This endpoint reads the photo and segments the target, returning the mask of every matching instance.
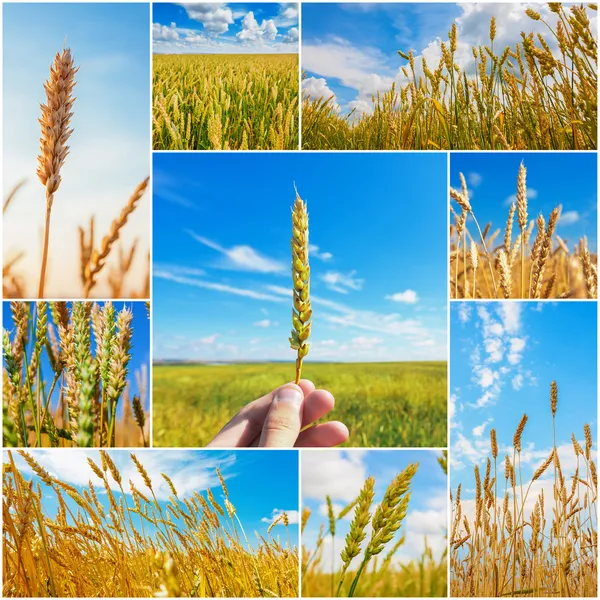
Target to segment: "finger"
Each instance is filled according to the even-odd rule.
[[[287,384],[276,391],[268,414],[263,427],[259,447],[293,447],[301,428],[304,396],[301,388],[294,384]]]
[[[314,390],[313,392],[305,396],[303,408],[302,428],[309,426],[312,423],[330,412],[334,408],[335,401],[332,395],[328,392],[324,390]],[[260,440],[260,432],[249,445],[252,447],[258,447]]]
[[[222,428],[212,441],[207,444],[207,447],[247,447],[251,445],[253,440],[260,436],[266,418],[268,414],[275,394],[280,388],[277,389],[245,406]],[[315,386],[311,381],[303,379],[299,382],[299,386],[302,390],[303,394],[306,396],[315,390]]]
[[[319,424],[302,431],[298,437],[295,447],[333,447],[342,444],[347,441],[349,434],[347,427],[341,422],[334,421],[326,423]]]
[[[329,392],[325,390],[315,390],[307,395],[305,392],[305,400],[304,405],[302,427],[305,427],[332,411],[335,404],[334,396]]]

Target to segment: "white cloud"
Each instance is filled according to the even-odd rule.
[[[363,99],[349,101],[348,106],[350,111],[354,111],[353,116],[359,117],[364,114],[368,115],[373,113],[373,107],[372,103],[368,101]]]
[[[351,344],[356,348],[366,349],[370,349],[379,344],[383,344],[383,340],[381,338],[360,336],[352,339]]]
[[[487,419],[487,420],[472,429],[472,432],[473,436],[478,437],[482,437],[485,432],[486,427],[493,422],[493,419]]]
[[[357,291],[362,289],[365,280],[355,277],[357,271],[352,271],[348,274],[344,274],[339,272],[330,271],[321,276],[322,280],[330,290],[335,291],[339,293],[346,294],[351,290]]]
[[[417,303],[418,299],[417,293],[414,290],[408,289],[406,291],[394,293],[385,297],[386,299],[401,303],[413,304]]]
[[[298,42],[299,38],[299,30],[297,27],[293,27],[288,30],[288,31],[283,37],[283,41],[286,43],[294,43]]]
[[[153,273],[154,277],[190,286],[217,291],[234,295],[273,302],[285,302],[285,299],[279,296],[249,289],[239,288],[225,284],[205,281],[189,277],[182,276],[167,269],[155,269]]]
[[[246,245],[240,245],[229,248],[225,248],[207,238],[198,235],[193,232],[188,230],[188,234],[194,239],[200,243],[218,252],[224,256],[226,260],[220,267],[237,270],[251,271],[263,273],[281,273],[287,271],[286,265],[278,261],[262,255],[257,251],[251,247]]]
[[[478,384],[484,389],[489,387],[493,385],[498,378],[498,373],[489,368],[485,367],[481,369],[477,375],[478,380]]]
[[[522,374],[518,374],[513,377],[511,382],[512,384],[513,389],[517,391],[521,389],[523,387],[523,383],[524,379]]]
[[[169,26],[162,25],[158,23],[152,23],[152,36],[153,40],[174,41],[179,39],[179,35],[177,31],[175,23],[173,23]]]
[[[477,187],[482,183],[483,179],[482,175],[476,172],[470,172],[467,176],[467,180],[470,186]]]
[[[279,509],[275,508],[269,517],[265,517],[261,518],[262,522],[270,524],[277,520],[283,513],[287,513],[288,520],[290,525],[294,525],[299,523],[299,512],[296,510],[287,510]],[[280,526],[284,526],[283,519],[274,526],[276,527]]]
[[[253,323],[254,327],[264,328],[268,328],[272,326],[276,326],[278,324],[268,319],[264,319]]]
[[[229,27],[234,21],[232,11],[225,3],[193,3],[191,4],[180,4],[185,8],[190,19],[200,22],[203,26],[205,31],[211,35],[218,35],[227,32]]]
[[[526,191],[527,198],[530,200],[538,198],[538,192],[536,189],[528,187]],[[512,204],[517,202],[516,192],[505,199],[504,204],[505,206],[509,206]]]
[[[366,467],[362,456],[354,451],[347,453],[340,450],[331,450],[327,452],[311,451],[302,452],[302,493],[304,498],[321,500],[328,495],[334,500],[349,503],[357,497],[367,476]]]
[[[315,245],[309,244],[309,254],[311,258],[314,257],[325,262],[330,260],[333,258],[333,254],[329,252],[321,252],[320,247]]]
[[[219,334],[212,334],[212,335],[199,339],[199,343],[204,344],[214,344],[220,336]]]
[[[509,334],[514,334],[518,332],[520,328],[521,304],[517,302],[499,302],[499,311],[503,322],[504,328]]]
[[[458,311],[459,321],[464,324],[469,322],[471,314],[471,307],[467,302],[463,302],[459,304]]]
[[[516,337],[510,339],[510,348],[509,353],[507,357],[510,364],[515,365],[519,363],[522,358],[522,354],[525,348],[526,344],[526,338],[520,338]]]
[[[322,78],[308,77],[302,81],[303,95],[309,96],[313,99],[318,99],[322,98],[326,100],[330,99],[330,105],[334,108],[336,112],[340,112],[341,108],[336,99],[335,93],[328,87],[326,79]]]
[[[274,21],[271,19],[264,19],[259,25],[252,10],[246,14],[242,21],[242,30],[236,34],[240,40],[251,43],[261,43],[264,39],[269,40],[274,40],[277,36],[278,31]]]
[[[568,211],[561,213],[559,220],[559,224],[564,226],[568,226],[573,224],[579,221],[580,216],[578,211]]]

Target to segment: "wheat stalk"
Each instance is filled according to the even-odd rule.
[[[292,212],[292,237],[291,241],[292,257],[293,300],[292,321],[293,327],[289,341],[291,348],[297,351],[295,383],[300,383],[303,359],[308,354],[309,348],[307,341],[310,337],[312,313],[310,299],[310,278],[308,230],[308,216],[306,203],[300,197],[296,190],[296,197]]]
[[[57,53],[53,63],[50,68],[50,75],[44,86],[47,98],[47,103],[41,105],[41,116],[39,120],[41,128],[40,151],[38,162],[37,176],[46,189],[46,213],[42,260],[38,292],[38,298],[43,298],[48,254],[51,212],[55,192],[59,189],[61,182],[60,172],[69,151],[67,142],[73,130],[69,128],[70,122],[73,115],[72,108],[74,100],[72,93],[76,82],[75,75],[78,70],[75,65],[69,48],[64,48],[61,53]]]

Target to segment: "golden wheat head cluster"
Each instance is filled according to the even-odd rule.
[[[52,207],[62,181],[61,170],[69,153],[68,141],[73,131],[70,124],[74,114],[74,88],[76,84],[75,76],[78,71],[69,47],[57,54],[50,68],[50,75],[44,86],[47,102],[41,105],[41,116],[39,120],[41,131],[37,176],[44,187],[46,196],[44,233],[37,296],[28,292],[29,284],[15,267],[28,250],[21,251],[5,258],[3,269],[3,298],[45,297],[48,262],[51,258],[50,247],[50,231]],[[97,284],[100,273],[107,263],[112,250],[118,249],[118,263],[109,267],[108,282],[112,297],[119,298],[123,296],[149,298],[149,253],[146,279],[142,290],[125,289],[126,276],[130,273],[139,242],[135,240],[130,248],[125,248],[120,242],[123,228],[136,208],[148,185],[149,178],[145,178],[136,188],[117,218],[113,220],[109,231],[96,248],[94,218],[91,217],[88,229],[79,226],[79,245],[81,293],[76,293],[76,283],[69,295],[89,298]],[[3,217],[24,182],[23,180],[8,193],[3,205]]]
[[[337,513],[330,497],[326,497],[328,517],[327,527],[321,525],[314,549],[303,547],[302,562],[302,588],[304,597],[352,597],[356,596],[389,597],[412,596],[446,596],[447,569],[446,552],[439,562],[434,559],[432,551],[427,545],[421,557],[416,561],[403,565],[400,570],[392,563],[392,559],[405,542],[404,536],[394,540],[406,519],[410,497],[411,482],[418,469],[418,463],[409,465],[391,481],[380,504],[374,506],[374,477],[367,478],[357,498]],[[353,516],[340,558],[341,568],[335,569],[335,539],[337,523],[352,512]],[[301,525],[303,533],[311,515],[310,508],[304,507],[302,515]],[[324,556],[324,541],[330,538],[331,556]],[[438,461],[446,473],[446,453]],[[329,561],[330,575],[322,571],[325,562]],[[354,560],[358,560],[358,568],[350,568]]]
[[[135,374],[139,393],[131,397],[130,390],[129,364],[132,354],[133,311],[126,307],[117,313],[112,302],[96,303],[79,301],[68,304],[62,301],[32,303],[13,301],[11,305],[13,331],[3,330],[3,445],[14,447],[133,446],[148,445],[150,423],[145,412],[147,405],[148,375],[144,366]]]
[[[589,251],[587,238],[583,236],[571,251],[566,242],[555,231],[562,209],[559,205],[549,214],[547,222],[541,213],[535,220],[529,220],[525,165],[520,164],[516,185],[516,202],[510,205],[503,237],[499,240],[500,229],[491,232],[492,223],[488,223],[482,231],[475,214],[465,179],[461,172],[460,177],[462,186],[460,191],[450,187],[450,197],[458,206],[458,211],[450,204],[455,223],[451,228],[450,259],[450,292],[452,298],[527,298],[531,299],[550,298],[597,298],[598,287],[597,256]],[[513,235],[515,216],[518,232],[513,242]],[[469,230],[470,222],[475,227],[474,235]]]
[[[398,53],[405,62],[401,69],[404,83],[372,97],[371,113],[340,115],[334,98],[314,98],[304,95],[302,114],[302,144],[304,149],[449,149],[595,149],[597,145],[597,42],[587,11],[597,11],[597,5],[548,3],[554,22],[549,24],[532,8],[523,9],[531,20],[542,22],[548,30],[544,35],[523,32],[511,45],[501,48],[495,46],[497,27],[495,16],[489,22],[489,44],[471,47],[475,75],[468,75],[457,59],[458,33],[456,22],[452,23],[447,40],[441,44],[441,59],[431,66],[423,55],[419,65],[412,51]],[[559,47],[553,52],[550,45]]]
[[[548,430],[554,440],[550,453],[533,474],[529,482],[523,475],[521,468],[523,436],[528,419],[524,414],[513,437],[513,448],[508,450],[504,458],[500,457],[495,429],[490,430],[490,451],[483,480],[478,465],[474,467],[476,493],[473,511],[463,507],[460,483],[452,500],[451,565],[451,596],[488,597],[518,596],[543,597],[597,597],[597,476],[590,425],[586,424],[583,429],[583,446],[573,433],[571,439],[576,462],[573,475],[564,475],[556,442],[555,421],[558,403],[558,386],[552,381],[550,388],[550,405],[553,426]]]
[[[271,535],[271,528],[266,539],[260,535],[254,547],[250,543],[220,474],[224,502],[220,505],[211,489],[184,498],[179,495],[170,476],[161,474],[172,494],[167,502],[157,500],[156,488],[141,460],[131,453],[131,458],[144,483],[143,489],[138,489],[131,480],[124,482],[109,453],[102,451],[100,465],[88,458],[90,481],[82,491],[50,474],[28,452],[18,451],[43,484],[26,479],[16,466],[12,454],[8,450],[8,461],[3,466],[3,597],[291,597],[298,596],[298,566],[297,548]],[[45,498],[50,494],[58,502],[56,515],[48,514]],[[278,522],[288,529],[289,517],[284,513]]]
[[[153,146],[155,150],[298,150],[298,55],[251,55],[155,55],[153,59]]]

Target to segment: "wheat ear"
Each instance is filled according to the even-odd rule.
[[[525,288],[524,283],[525,273],[524,269],[525,253],[524,233],[527,226],[528,219],[527,204],[526,171],[526,169],[521,162],[519,169],[517,180],[517,208],[518,224],[521,231],[522,242],[521,245],[521,283],[520,298],[524,298]],[[509,253],[508,248],[505,252]]]
[[[102,239],[99,250],[94,249],[91,253],[90,259],[85,269],[85,277],[86,281],[84,291],[85,298],[88,298],[90,293],[96,282],[96,277],[105,265],[106,260],[115,242],[119,239],[120,231],[126,224],[130,215],[133,213],[137,206],[148,185],[149,177],[147,177],[137,186],[117,219],[113,220],[108,234]]]
[[[291,241],[292,257],[293,301],[292,319],[293,327],[289,341],[292,349],[297,350],[296,369],[295,381],[297,385],[300,381],[303,359],[308,354],[309,348],[307,341],[310,337],[312,313],[310,299],[310,277],[308,232],[308,216],[306,204],[296,192],[296,197],[292,212],[292,237]]]
[[[72,115],[72,108],[75,98],[71,95],[76,82],[75,75],[79,68],[75,68],[69,47],[56,54],[53,64],[50,68],[50,75],[44,86],[47,98],[47,103],[41,105],[41,115],[39,122],[41,127],[40,150],[38,161],[37,176],[46,189],[46,214],[42,261],[38,291],[38,298],[43,298],[46,273],[50,227],[51,210],[55,193],[59,188],[61,181],[60,170],[63,165],[69,150],[67,142],[73,130],[69,126]]]

